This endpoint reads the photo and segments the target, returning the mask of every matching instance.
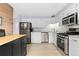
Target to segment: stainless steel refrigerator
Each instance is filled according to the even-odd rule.
[[[32,27],[32,23],[28,22],[20,22],[19,25],[19,33],[22,34],[26,34],[26,43],[31,43],[31,35]]]

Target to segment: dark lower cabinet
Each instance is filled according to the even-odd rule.
[[[12,42],[12,51],[13,49],[12,54],[14,56],[21,56],[21,42],[20,41],[22,40],[18,40],[18,39]]]
[[[12,46],[11,45],[13,44],[9,43],[1,46],[0,47],[0,56],[12,56]]]
[[[17,39],[14,41],[8,43],[1,46],[0,47],[0,56],[25,56],[27,53],[26,47],[26,43],[25,39],[26,41],[25,37],[24,37]]]
[[[27,51],[26,48],[27,50],[26,45],[26,38],[21,38],[21,55],[24,56],[27,54]]]

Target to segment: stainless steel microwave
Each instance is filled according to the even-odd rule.
[[[72,14],[67,16],[68,17],[64,17],[62,20],[62,25],[73,25],[78,24],[78,13],[76,12]]]

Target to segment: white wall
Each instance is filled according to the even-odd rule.
[[[31,35],[31,42],[34,43],[41,43],[41,32],[32,32]]]
[[[19,25],[20,19],[21,18],[17,17],[13,19],[13,34],[19,34]]]

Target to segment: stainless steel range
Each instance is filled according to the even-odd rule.
[[[63,51],[65,55],[69,55],[69,43],[68,34],[66,33],[57,33],[57,46]]]

